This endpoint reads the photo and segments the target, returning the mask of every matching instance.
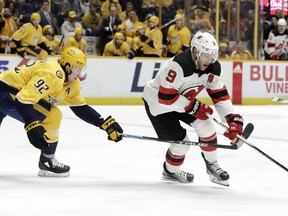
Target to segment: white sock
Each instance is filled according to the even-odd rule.
[[[209,162],[213,162],[217,161],[218,156],[217,154],[217,150],[213,150],[215,151],[202,151],[206,160]]]

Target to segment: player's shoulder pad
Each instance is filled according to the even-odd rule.
[[[31,28],[33,26],[32,23],[29,22],[24,24],[21,26],[24,28]]]
[[[49,66],[49,70],[58,78],[62,80],[65,80],[65,74],[61,66],[57,61],[51,60],[49,61],[47,61],[47,63]]]
[[[217,59],[216,62],[212,64],[211,64],[206,68],[205,73],[209,73],[213,74],[217,76],[220,76],[221,74],[221,65]]]
[[[196,66],[192,59],[192,57],[190,49],[187,49],[186,51],[175,56],[172,61],[173,61],[179,64],[183,71],[184,78],[192,75],[196,70]]]

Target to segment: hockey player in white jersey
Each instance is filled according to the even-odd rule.
[[[287,23],[285,19],[282,18],[278,20],[277,24],[277,28],[271,31],[267,40],[264,47],[265,51],[269,56],[271,60],[287,60],[288,58],[288,36]]]
[[[173,140],[178,141],[182,140],[189,141],[186,130],[181,126],[180,122],[183,122],[193,127],[199,138],[199,142],[213,143],[217,143],[217,137],[214,123],[206,114],[213,114],[213,109],[209,106],[196,99],[197,95],[205,88],[211,98],[219,115],[223,121],[227,122],[230,129],[223,134],[232,140],[239,134],[242,134],[243,120],[242,116],[234,113],[233,107],[226,87],[220,78],[221,70],[221,64],[217,61],[218,53],[218,45],[213,35],[208,32],[198,31],[191,40],[191,48],[182,53],[177,55],[166,62],[162,67],[154,79],[150,81],[145,85],[143,97],[147,114],[159,138],[165,140]],[[176,181],[183,183],[189,183],[193,181],[194,175],[190,173],[182,171],[181,166],[190,147],[186,145],[171,144],[166,154],[166,159],[163,165],[163,180]],[[206,165],[206,170],[212,182],[228,186],[229,174],[220,167],[217,162],[217,149],[209,147],[201,147],[202,151],[201,153]]]

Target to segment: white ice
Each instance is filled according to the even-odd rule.
[[[3,121],[0,132],[0,216],[141,216],[249,216],[288,215],[288,173],[280,167],[254,149],[245,144],[239,150],[218,150],[219,164],[230,173],[230,187],[219,186],[209,181],[199,147],[191,146],[183,166],[183,170],[191,172],[195,175],[195,182],[190,184],[170,183],[161,181],[162,166],[166,151],[169,145],[165,143],[125,138],[119,143],[108,141],[105,132],[80,120],[66,107],[60,107],[63,112],[63,118],[60,134],[60,140],[56,155],[59,161],[71,166],[71,176],[67,178],[42,178],[37,176],[38,168],[39,151],[29,144],[22,124],[11,118],[7,118]],[[288,105],[271,106],[235,106],[235,112],[240,113],[245,117],[245,123],[251,122],[255,125],[255,129],[249,141],[260,149],[283,165],[288,167],[288,137],[287,133],[288,111]],[[93,106],[105,117],[111,114],[122,126],[126,134],[157,137],[144,111],[144,106],[138,106]],[[216,124],[219,143],[228,144],[228,140],[222,135],[223,129]],[[198,141],[194,130],[187,127],[189,135],[193,141]]]

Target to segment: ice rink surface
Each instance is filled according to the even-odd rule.
[[[60,140],[56,155],[59,161],[71,166],[71,176],[67,178],[42,178],[37,176],[38,168],[39,151],[29,144],[22,124],[10,118],[6,118],[3,122],[0,132],[0,216],[150,216],[269,216],[288,215],[288,173],[251,147],[244,145],[239,150],[218,150],[219,165],[230,173],[230,187],[221,186],[210,182],[199,148],[192,146],[187,155],[182,169],[191,172],[196,176],[193,184],[168,183],[161,180],[162,166],[166,151],[169,145],[165,143],[124,138],[122,142],[116,143],[107,140],[105,132],[80,120],[66,107],[60,107],[63,112],[63,118],[60,134]],[[246,124],[250,122],[255,125],[255,129],[249,141],[288,168],[288,105],[269,106],[235,106],[235,112],[242,114]],[[125,133],[130,134],[157,137],[145,113],[143,106],[94,106],[106,118],[110,113],[122,126]],[[229,141],[223,135],[223,129],[215,124],[217,130],[219,143],[228,145]],[[193,129],[187,127],[189,135],[193,141],[198,141]],[[215,118],[220,119],[216,113]]]

